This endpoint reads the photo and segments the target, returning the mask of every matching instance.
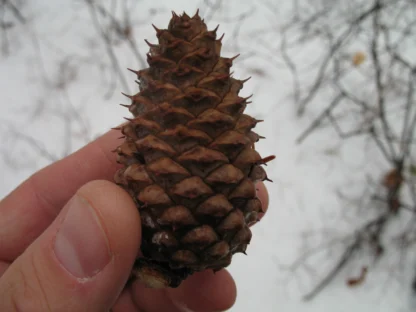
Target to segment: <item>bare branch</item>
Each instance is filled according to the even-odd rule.
[[[330,113],[340,102],[343,98],[344,96],[340,93],[338,96],[334,98],[328,107],[320,114],[304,132],[300,135],[296,141],[298,142],[296,143],[300,143],[306,139],[308,135],[312,133],[312,131],[316,129],[322,122],[324,118],[328,117]]]
[[[18,8],[12,1],[13,0],[3,0],[3,5],[8,6],[11,10],[16,18],[19,22],[24,23],[26,22],[26,20]]]
[[[114,51],[109,37],[104,31],[99,23],[97,15],[96,8],[91,0],[85,0],[90,10],[90,14],[95,27],[97,31],[100,35],[103,40],[109,57],[112,63],[114,71],[116,72],[124,90],[129,93],[129,85],[127,82]]]
[[[416,14],[416,3],[412,0],[391,1],[387,0],[374,0],[370,3],[361,1],[362,6],[354,6],[359,2],[344,7],[341,2],[336,2],[331,5],[327,3],[314,6],[308,2],[299,4],[282,31],[282,40],[280,46],[282,57],[292,75],[294,98],[299,115],[303,115],[308,105],[312,109],[314,105],[325,103],[319,114],[297,139],[298,144],[302,142],[321,126],[329,126],[335,130],[341,141],[359,135],[371,140],[371,150],[384,158],[386,167],[380,172],[372,172],[368,175],[382,176],[382,180],[371,178],[372,188],[364,189],[362,195],[373,208],[371,218],[362,226],[355,229],[355,224],[351,222],[352,233],[345,236],[345,244],[339,258],[335,260],[329,271],[304,298],[308,300],[312,299],[330,283],[364,246],[369,246],[377,259],[382,256],[386,249],[381,243],[391,238],[391,233],[385,230],[393,226],[392,220],[399,217],[410,223],[415,221],[416,203],[416,181],[413,173],[408,172],[415,162],[414,152],[416,125],[416,108],[414,96],[416,72],[416,65],[406,54],[403,47],[408,43],[413,43],[412,39],[416,33]],[[292,51],[300,51],[312,42],[319,45],[319,54],[324,56],[306,67],[300,58],[293,57]],[[316,249],[312,248],[303,253],[295,263],[298,266],[303,265],[309,257],[316,253]],[[414,226],[409,226],[403,231],[403,236],[411,237],[415,232]],[[355,206],[358,211],[363,208],[363,202],[351,201],[350,205]],[[333,238],[328,236],[327,249],[331,248]],[[291,45],[286,41],[290,37],[294,39]],[[369,157],[368,163],[374,161]],[[322,96],[319,102],[315,99]],[[309,74],[314,70],[314,75]]]

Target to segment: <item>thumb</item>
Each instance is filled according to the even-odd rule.
[[[0,279],[0,311],[106,311],[111,308],[125,284],[138,251],[140,239],[140,218],[133,202],[127,193],[114,184],[106,181],[95,181],[87,184],[77,191],[47,230],[18,258],[11,265]]]

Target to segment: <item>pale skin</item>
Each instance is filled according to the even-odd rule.
[[[0,311],[101,311],[127,312],[132,311],[148,312],[211,311],[223,311],[231,307],[236,299],[236,286],[232,277],[225,269],[213,274],[210,270],[195,274],[175,289],[148,289],[136,282],[126,289],[124,286],[135,258],[140,248],[140,215],[129,195],[123,190],[112,182],[114,173],[120,167],[116,163],[115,154],[111,152],[120,142],[118,131],[111,131],[73,154],[37,172],[24,182],[0,202]],[[93,264],[82,267],[72,265],[72,270],[65,267],[60,260],[63,254],[70,258],[74,256],[70,254],[72,249],[66,249],[60,253],[56,251],[57,236],[63,227],[63,221],[72,209],[77,198],[88,204],[105,238],[105,254],[101,263],[94,264],[101,270],[95,270],[93,276],[82,277],[77,273],[85,273]],[[262,202],[264,211],[268,208],[268,195],[263,183],[257,184],[259,198]],[[86,225],[76,230],[85,233],[86,242],[80,241],[79,245],[91,242],[92,246],[99,245]],[[83,215],[79,215],[79,219],[84,219]]]

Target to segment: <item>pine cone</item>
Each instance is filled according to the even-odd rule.
[[[138,278],[150,287],[177,287],[186,277],[195,272],[210,269],[217,271],[229,265],[233,254],[240,252],[244,253],[252,235],[249,226],[258,221],[258,215],[262,210],[261,203],[256,195],[255,182],[268,179],[261,166],[275,157],[262,158],[254,148],[254,144],[261,137],[252,130],[259,121],[243,113],[249,99],[237,95],[245,82],[231,77],[230,70],[234,58],[220,57],[221,39],[216,39],[216,30],[208,31],[206,25],[197,13],[191,18],[185,12],[180,17],[174,13],[166,30],[155,28],[159,44],[147,44],[151,47],[147,57],[149,68],[133,72],[137,74],[140,92],[130,97],[133,102],[128,107],[134,117],[120,129],[126,140],[116,151],[118,155],[117,161],[125,166],[116,173],[115,181],[131,194],[140,212],[142,224],[142,257],[138,258],[132,271],[132,279]]]

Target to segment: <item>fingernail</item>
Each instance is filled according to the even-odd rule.
[[[111,256],[107,238],[94,209],[89,204],[85,199],[75,194],[68,204],[69,206],[67,213],[56,236],[54,247],[54,251],[58,260],[60,261],[64,268],[77,278],[88,278],[92,277],[98,273],[109,263]]]

